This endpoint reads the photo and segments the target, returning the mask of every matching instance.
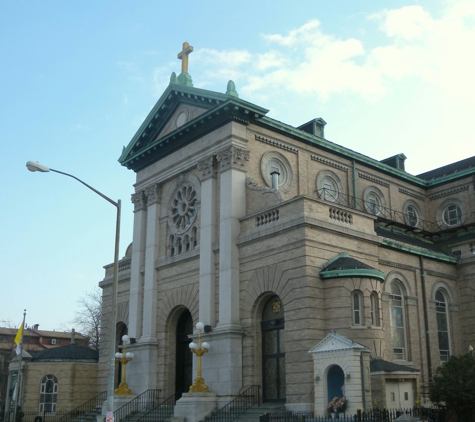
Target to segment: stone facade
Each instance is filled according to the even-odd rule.
[[[120,163],[136,172],[133,242],[120,266],[117,322],[126,325],[129,336],[138,341],[129,347],[136,357],[128,366],[128,382],[135,394],[158,387],[165,398],[176,391],[181,346],[177,334],[180,318],[188,311],[194,326],[199,320],[212,328],[202,336],[212,347],[203,359],[203,375],[211,390],[222,403],[251,385],[263,385],[264,399],[285,402],[288,409],[325,413],[333,381],[328,378],[332,365],[342,368],[349,406],[391,405],[392,396],[386,395],[386,383],[403,378],[410,388],[409,401],[428,401],[426,385],[434,369],[450,355],[463,353],[475,341],[474,226],[473,167],[462,161],[446,174],[415,176],[332,143],[317,135],[269,119],[264,109],[231,96],[171,83],[121,156]],[[309,351],[334,331],[366,350],[361,368],[356,354],[328,354],[318,363]],[[102,283],[105,329],[101,343],[99,390],[105,389],[112,266],[108,266]],[[275,357],[280,369],[275,374],[266,331],[272,338],[272,316],[265,316],[271,299],[284,309],[280,341]],[[321,273],[322,268],[342,253],[363,264],[362,269],[342,268],[326,279]],[[370,359],[399,364],[397,368],[386,365],[368,374]],[[279,171],[278,189],[272,188],[271,171]]]

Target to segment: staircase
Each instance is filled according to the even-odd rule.
[[[101,414],[102,408],[102,404],[107,396],[107,392],[102,392],[97,395],[88,401],[82,404],[65,415],[60,418],[60,422],[96,422],[96,417]]]

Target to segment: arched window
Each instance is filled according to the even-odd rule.
[[[372,292],[370,296],[371,312],[371,325],[374,326],[379,326],[379,307],[378,296],[376,292]]]
[[[436,304],[436,313],[438,336],[438,341],[440,357],[441,362],[445,362],[449,360],[450,354],[449,329],[448,323],[447,304],[446,297],[440,288],[435,294]]]
[[[178,255],[182,253],[183,251],[182,243],[182,239],[179,237],[177,237],[176,245],[177,253]]]
[[[197,228],[195,225],[192,229],[192,236],[191,234],[192,240],[192,248],[194,249],[196,248],[198,243],[197,234]]]
[[[407,360],[406,345],[405,323],[404,312],[404,299],[400,285],[396,282],[391,282],[390,307],[390,315],[391,337],[393,349],[393,359]]]
[[[172,234],[172,236],[170,236],[170,256],[172,256],[172,258],[175,254],[175,238]]]
[[[363,325],[363,312],[362,314],[363,306],[363,298],[361,292],[354,292],[352,296],[353,321],[354,326],[355,325]]]
[[[43,412],[48,413],[56,413],[56,407],[58,388],[58,381],[55,376],[50,374],[45,376],[42,380],[40,392],[40,400],[39,413],[42,414]]]
[[[184,239],[185,246],[185,250],[186,252],[190,251],[190,245],[191,247],[190,239],[188,235],[186,235]]]

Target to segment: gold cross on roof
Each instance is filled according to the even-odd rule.
[[[188,73],[188,55],[193,51],[193,47],[188,44],[188,42],[184,42],[183,45],[182,51],[179,53],[177,57],[181,60],[182,60],[182,65],[181,72],[184,73]]]

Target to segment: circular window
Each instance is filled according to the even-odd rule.
[[[196,217],[196,213],[197,197],[194,188],[190,185],[182,185],[176,192],[173,198],[170,211],[171,215],[171,223],[174,227],[176,233],[183,233],[191,227]]]
[[[331,171],[327,170],[323,170],[318,174],[316,182],[316,186],[317,192],[320,198],[327,201],[341,203],[343,202],[343,187],[339,179],[336,174]]]
[[[279,172],[278,181],[279,190],[286,192],[290,189],[292,185],[293,175],[290,163],[284,155],[276,151],[269,151],[262,156],[261,163],[261,172],[265,182],[270,187],[272,187],[272,179],[271,174],[275,171]]]
[[[443,202],[439,207],[437,211],[437,223],[442,229],[446,229],[459,226],[463,224],[465,217],[465,208],[464,204],[460,201],[455,199],[450,199]]]
[[[409,200],[405,202],[403,207],[403,211],[405,223],[409,226],[414,227],[420,227],[422,224],[421,218],[422,214],[421,210],[419,206],[414,200]]]
[[[384,197],[381,191],[377,188],[373,186],[368,186],[363,193],[364,203],[364,207],[367,212],[374,215],[379,216],[384,216],[385,212],[385,202]]]

